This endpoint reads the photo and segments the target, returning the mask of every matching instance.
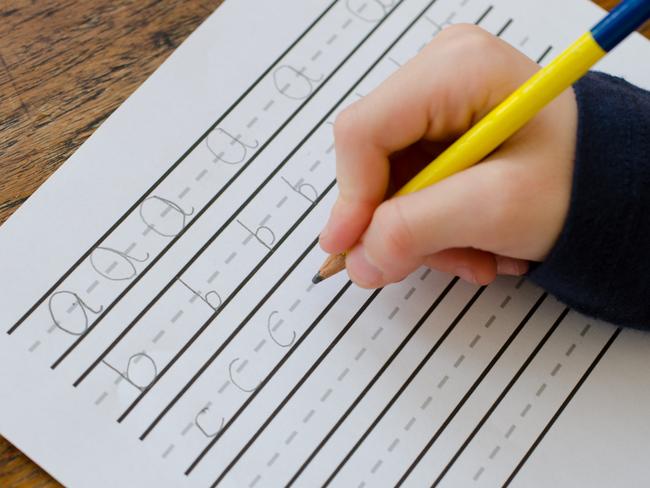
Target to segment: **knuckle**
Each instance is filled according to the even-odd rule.
[[[382,251],[383,259],[392,260],[412,253],[414,244],[413,234],[407,221],[399,199],[385,202],[376,209],[374,219],[377,220],[378,228],[381,233]]]
[[[336,118],[334,124],[334,136],[336,144],[344,144],[348,141],[354,141],[357,132],[360,127],[360,118],[358,102],[349,106],[339,113]]]
[[[491,52],[499,48],[500,44],[495,36],[481,28],[472,24],[457,24],[449,27],[441,33],[451,46],[465,54],[473,54],[485,56],[486,52]]]

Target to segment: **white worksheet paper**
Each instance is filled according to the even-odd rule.
[[[581,486],[644,485],[649,476],[650,338],[641,332],[625,330],[581,316],[525,280],[501,279],[484,289],[423,268],[399,283],[377,291],[360,290],[343,273],[313,288],[311,277],[324,257],[315,239],[336,196],[332,123],[343,108],[369,92],[413,56],[447,24],[475,22],[544,65],[599,18],[603,11],[586,1],[482,0],[276,0],[272,2],[229,0],[216,11],[0,229],[0,432],[65,485],[102,487],[185,486],[441,486]],[[650,44],[635,34],[598,67],[650,88]]]

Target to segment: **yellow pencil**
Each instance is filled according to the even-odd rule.
[[[606,16],[590,31],[584,34],[549,64],[534,75],[442,153],[395,194],[397,196],[413,193],[436,183],[447,177],[477,164],[520,129],[548,104],[579,79],[599,60],[650,17],[650,0],[625,0]],[[329,257],[311,281],[317,283],[345,269],[345,253]]]

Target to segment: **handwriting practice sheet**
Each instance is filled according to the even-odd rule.
[[[325,257],[316,240],[336,195],[332,123],[343,108],[366,94],[424,47],[446,25],[463,22],[480,25],[544,65],[603,14],[587,1],[457,0],[278,0],[271,2],[231,0],[218,9],[0,230],[0,432],[66,485],[102,487],[323,486],[514,486],[644,484],[649,475],[650,340],[646,335],[582,317],[524,279],[502,279],[484,288],[423,268],[400,283],[375,291],[358,289],[341,274],[314,287],[310,279]],[[650,87],[649,43],[635,34],[598,67]]]

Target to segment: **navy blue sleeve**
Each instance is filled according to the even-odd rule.
[[[650,93],[620,79],[601,73],[591,72],[574,86],[578,107],[577,144],[571,201],[567,220],[558,241],[545,261],[531,269],[530,278],[566,304],[586,314],[621,325],[650,330]]]

